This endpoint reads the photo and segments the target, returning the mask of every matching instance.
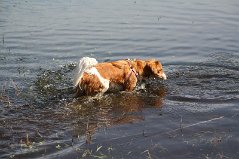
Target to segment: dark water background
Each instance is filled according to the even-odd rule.
[[[141,0],[124,0],[120,1],[104,0],[74,0],[66,1],[60,0],[42,1],[0,0],[0,7],[0,123],[0,158],[149,158],[238,158],[239,154],[239,44],[239,2],[235,0],[192,0],[188,1],[158,0],[145,1]],[[96,57],[99,62],[104,61],[131,58],[139,58],[143,59],[154,58],[159,59],[162,63],[168,76],[168,80],[164,82],[156,80],[147,81],[145,89],[138,89],[131,93],[124,92],[113,94],[107,94],[101,98],[94,98],[82,97],[78,99],[73,98],[71,74],[78,59],[84,56]]]

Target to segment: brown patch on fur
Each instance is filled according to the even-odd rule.
[[[96,94],[101,92],[104,87],[103,86],[96,75],[91,75],[87,73],[84,73],[83,77],[82,77],[80,85],[79,86],[81,87],[77,87],[77,96],[84,95],[96,95]]]

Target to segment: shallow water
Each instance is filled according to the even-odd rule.
[[[134,1],[126,0],[118,2],[107,0],[95,1],[87,0],[75,1],[12,1],[2,0],[0,4],[0,111],[0,158],[126,158],[237,158],[238,154],[239,138],[238,120],[239,116],[239,45],[239,2],[235,1],[208,0],[198,1],[194,0],[177,2],[171,1]],[[77,99],[73,99],[72,80],[72,72],[78,59],[83,56],[95,57],[100,62],[104,61],[131,58],[139,58],[144,59],[155,58],[161,61],[168,76],[168,81],[149,80],[146,84],[146,88],[141,90],[139,85],[134,92],[128,93],[124,92],[112,94],[107,94],[100,98],[81,97]]]

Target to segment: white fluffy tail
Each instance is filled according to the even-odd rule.
[[[84,57],[80,59],[78,65],[76,66],[74,78],[73,83],[75,88],[76,87],[77,87],[80,82],[84,72],[88,69],[97,64],[98,63],[96,59],[94,58],[86,57]]]

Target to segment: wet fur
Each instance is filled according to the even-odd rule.
[[[130,64],[134,70],[138,73],[140,79],[141,78],[156,77],[166,79],[162,66],[160,62],[156,60],[118,60],[120,61],[107,62],[103,63],[99,63],[93,66],[94,67],[98,70],[99,74],[105,79],[109,80],[109,88],[106,92],[113,91],[132,91],[135,87],[137,83],[137,78],[135,74],[130,71],[132,71],[130,67]],[[104,89],[104,88],[99,79],[96,75],[85,72],[84,72],[79,83],[77,84],[76,89],[76,96],[87,95],[95,95],[99,93],[105,93],[101,91]]]

